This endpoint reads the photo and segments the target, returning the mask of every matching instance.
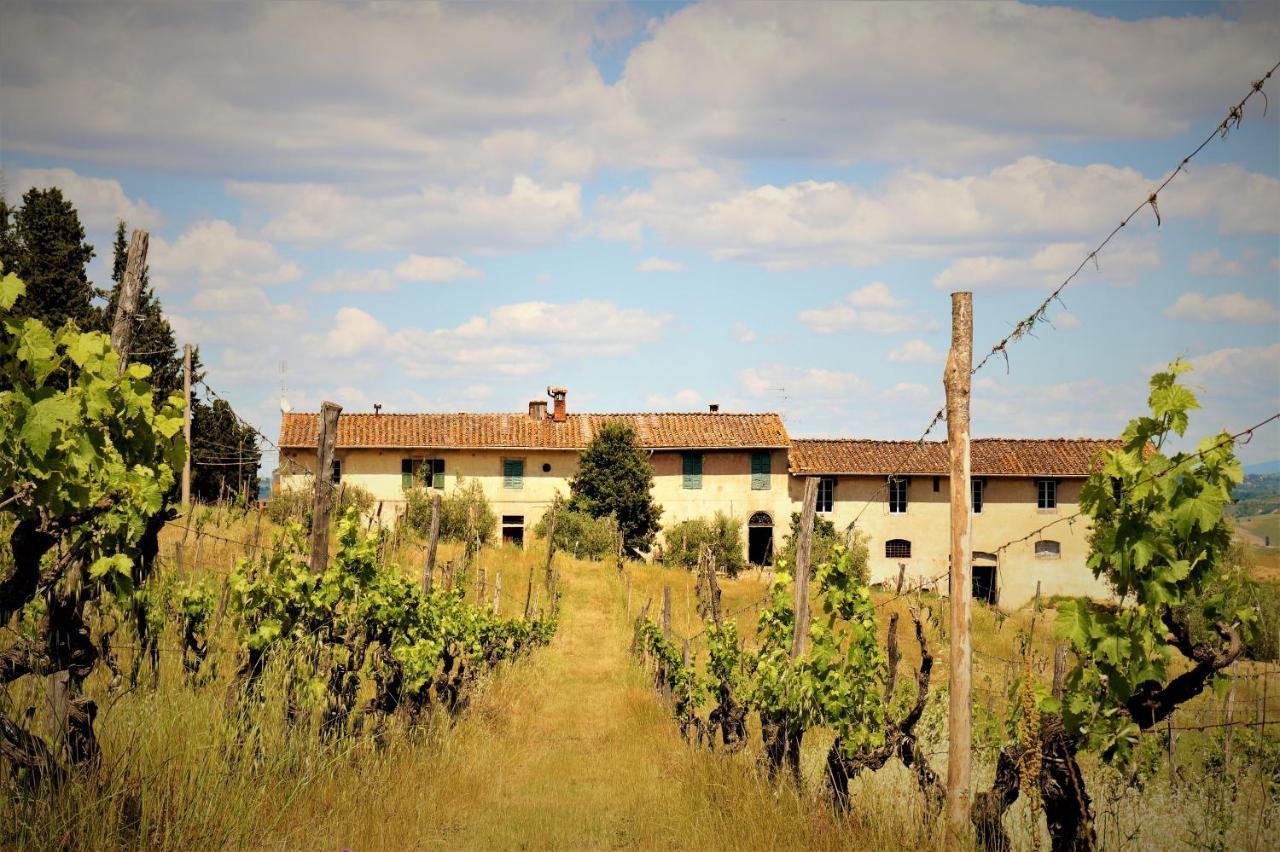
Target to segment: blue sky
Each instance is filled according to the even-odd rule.
[[[779,410],[796,436],[916,437],[942,400],[941,359],[948,343],[949,290],[974,291],[977,348],[984,351],[1036,305],[1280,57],[1280,15],[1273,4],[609,4],[433,5],[209,4],[165,11],[121,4],[10,4],[0,42],[0,164],[11,201],[30,185],[61,185],[78,206],[99,252],[91,273],[106,282],[110,233],[118,217],[152,231],[152,277],[182,339],[200,344],[210,384],[274,436],[282,391],[295,411],[335,398],[351,411],[521,410],[549,384],[567,385],[571,410]],[[1066,292],[1047,327],[977,376],[973,406],[975,435],[1110,436],[1142,409],[1149,373],[1178,355],[1192,360],[1205,404],[1194,433],[1247,426],[1280,409],[1280,80],[1271,80],[1269,115],[1255,97],[1240,128],[1213,142],[1159,198],[1162,226],[1143,213]],[[1249,463],[1280,458],[1280,427],[1240,448]]]

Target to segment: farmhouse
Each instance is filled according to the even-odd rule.
[[[1014,609],[1034,597],[1038,581],[1043,594],[1108,596],[1109,592],[1086,567],[1088,526],[1084,519],[1066,521],[1078,511],[1079,491],[1104,449],[1118,448],[1120,441],[1081,439],[989,439],[971,441],[973,597]],[[857,528],[869,537],[871,581],[896,583],[902,573],[910,583],[947,575],[949,563],[949,463],[946,442],[915,442],[842,439],[795,439],[790,454],[792,500],[800,501],[805,477],[819,476],[817,511],[843,530],[857,518]],[[1059,518],[1064,521],[1036,532]]]
[[[721,413],[716,405],[704,413],[569,413],[565,388],[548,388],[554,406],[537,399],[522,413],[342,414],[332,480],[364,486],[392,514],[402,510],[408,490],[422,483],[444,490],[460,477],[479,481],[500,520],[503,540],[520,545],[559,492],[567,495],[580,453],[606,421],[622,420],[633,426],[654,467],[653,497],[663,508],[663,526],[721,511],[743,521],[748,559],[758,565],[771,562],[774,541],[788,535],[791,513],[800,509],[805,478],[819,477],[817,512],[843,532],[852,522],[868,540],[872,581],[895,584],[901,575],[911,584],[946,575],[949,557],[948,463],[945,444],[845,439],[790,439],[779,414]],[[1083,520],[1062,524],[1000,550],[1000,546],[1077,512],[1080,488],[1102,450],[1119,442],[1084,439],[974,439],[972,446],[974,515],[973,558],[975,597],[1013,609],[1033,598],[1039,581],[1042,594],[1108,595],[1086,567],[1087,525]],[[281,426],[282,488],[304,487],[314,471],[318,415],[287,412]]]

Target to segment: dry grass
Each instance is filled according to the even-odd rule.
[[[699,631],[692,577],[685,572],[634,563],[621,577],[607,564],[557,559],[565,594],[561,629],[549,647],[494,673],[458,719],[435,718],[418,728],[323,745],[310,729],[288,729],[280,713],[281,672],[269,677],[266,707],[247,720],[227,717],[223,701],[235,660],[229,624],[218,625],[218,676],[195,689],[183,684],[176,654],[164,651],[158,689],[141,688],[110,699],[103,670],[87,684],[102,709],[97,723],[107,761],[96,781],[77,783],[55,797],[0,802],[0,839],[13,848],[106,849],[300,848],[304,849],[511,848],[833,848],[940,849],[936,823],[922,813],[920,798],[901,766],[856,781],[851,813],[837,816],[824,802],[821,768],[829,736],[818,730],[805,738],[803,787],[772,788],[755,766],[758,735],[747,752],[729,757],[690,747],[681,740],[668,711],[627,652],[632,620],[649,597],[656,616],[663,584],[673,585],[674,628],[685,636]],[[1169,793],[1166,782],[1152,779],[1145,792],[1109,786],[1100,770],[1089,769],[1104,841],[1113,848],[1191,847],[1221,836],[1227,848],[1265,848],[1277,812],[1254,774],[1243,770],[1228,802],[1198,787]],[[1003,618],[981,608],[975,615],[978,675],[994,719],[1002,714],[1007,665],[994,657],[1013,657],[1019,631],[1030,628],[1030,611]],[[206,534],[237,540],[253,537],[254,517],[207,519],[198,547],[190,535],[181,559],[186,571],[224,575],[242,548]],[[540,578],[544,553],[536,546],[485,550],[481,560],[491,601],[495,572],[502,572],[504,613],[521,612],[530,571]],[[754,572],[723,583],[726,610],[746,609],[737,617],[748,646],[756,631],[753,606],[765,593],[767,579]],[[27,683],[8,692],[11,711],[33,706],[39,728],[43,696]],[[1008,818],[1020,846],[1028,846],[1036,823],[1021,803]],[[406,540],[389,552],[412,575],[421,571],[422,548]],[[1052,645],[1051,612],[1036,618],[1035,647],[1048,658]],[[890,610],[914,603],[943,614],[937,598],[890,600],[882,594],[881,629]],[[1236,717],[1257,707],[1257,678],[1240,683]],[[937,684],[945,683],[945,648],[936,626],[930,628]],[[1192,767],[1208,737],[1187,735],[1180,743],[1180,760]],[[164,543],[165,560],[176,565],[183,531],[170,529]],[[903,629],[904,667],[917,663],[914,641]],[[1206,697],[1185,715],[1211,714],[1221,705]],[[989,783],[991,769],[980,752],[977,785]],[[456,549],[443,547],[440,561],[456,557]]]

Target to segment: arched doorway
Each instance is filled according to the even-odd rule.
[[[972,555],[972,598],[976,601],[982,601],[992,605],[997,604],[999,595],[997,569],[997,556],[993,553],[975,551]]]
[[[773,524],[771,516],[766,512],[755,512],[750,516],[748,524],[748,560],[751,564],[760,565],[767,565],[772,564],[773,554]]]

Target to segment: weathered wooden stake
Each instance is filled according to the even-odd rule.
[[[1224,744],[1224,772],[1229,772],[1232,754],[1233,732],[1233,717],[1237,683],[1238,661],[1233,661],[1231,668],[1231,678],[1226,703],[1224,733],[1225,737]]]
[[[184,344],[183,369],[184,414],[183,435],[187,450],[182,473],[181,496],[183,506],[189,507],[191,503],[192,457],[192,387],[193,352],[191,344]]]
[[[533,591],[535,567],[531,562],[529,569],[528,579],[526,593],[526,599],[524,609],[524,618],[529,621],[532,617],[533,609]]]
[[[432,512],[426,558],[424,567],[422,584],[424,592],[430,593],[432,589],[440,530],[441,504],[441,496],[439,491],[432,489]]]
[[[498,571],[495,577],[493,608],[493,612],[496,617],[500,614],[502,583],[502,572]]]
[[[477,592],[476,599],[477,607],[483,606],[486,597],[487,585],[486,568],[480,567],[477,572],[477,577],[476,581],[477,587]]]
[[[662,620],[662,627],[664,639],[670,640],[672,630],[671,621],[671,586],[668,584],[664,586],[663,597]]]
[[[972,676],[971,620],[971,468],[969,422],[972,358],[972,294],[967,292],[952,293],[952,340],[944,375],[950,464],[951,548],[950,582],[951,670],[949,696],[949,755],[946,806],[949,849],[971,848],[971,698]]]
[[[807,649],[809,629],[809,584],[813,526],[815,514],[818,481],[817,477],[810,477],[805,480],[799,536],[797,547],[794,583],[794,625],[793,642],[790,655],[793,661],[802,657]]]
[[[559,504],[558,494],[551,505],[547,527],[547,546],[544,573],[544,585],[550,597],[552,589],[551,585],[552,581],[553,561],[555,553],[555,537],[554,537],[557,511]]]
[[[1066,671],[1067,655],[1067,647],[1065,643],[1059,641],[1055,647],[1054,666],[1052,680],[1051,693],[1054,698],[1060,701],[1063,696]]]
[[[895,593],[895,595],[901,596],[905,581],[906,563],[899,563],[899,570]]]
[[[126,267],[120,283],[119,296],[110,339],[112,347],[119,355],[118,375],[123,375],[128,365],[134,333],[136,311],[139,303],[149,241],[149,233],[144,230],[133,230],[127,256]]]
[[[325,400],[322,404],[319,419],[317,462],[314,491],[310,568],[313,573],[322,573],[327,565],[329,546],[330,512],[332,507],[333,489],[331,478],[331,471],[336,446],[338,423],[342,407],[336,403]]]
[[[1170,777],[1169,781],[1171,791],[1176,792],[1178,787],[1178,770],[1176,756],[1176,735],[1173,722],[1174,713],[1170,713],[1166,718],[1168,743],[1168,757],[1170,769]]]

